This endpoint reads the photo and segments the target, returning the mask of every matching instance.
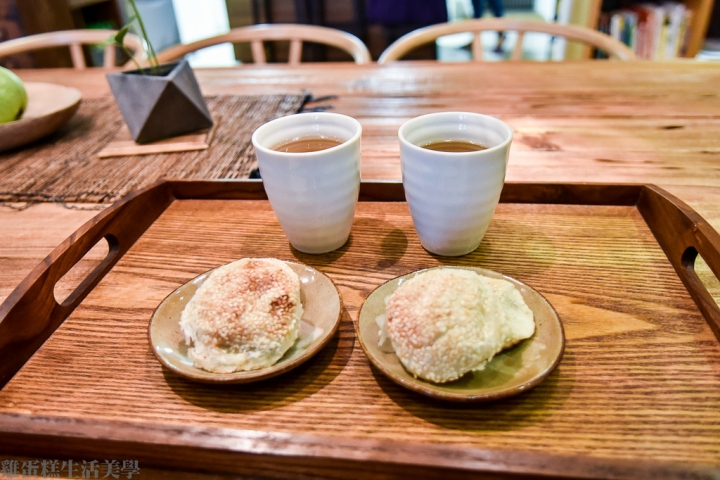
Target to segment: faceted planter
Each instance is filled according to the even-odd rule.
[[[213,122],[192,70],[186,60],[177,63],[162,65],[155,71],[149,69],[110,73],[107,78],[114,96],[134,140],[138,143],[146,143],[191,132],[212,126]]]

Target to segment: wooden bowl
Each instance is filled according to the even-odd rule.
[[[363,349],[371,362],[390,379],[403,386],[417,392],[437,399],[461,402],[473,402],[497,400],[529,390],[549,375],[559,363],[564,352],[565,338],[562,324],[554,309],[540,293],[521,282],[493,271],[470,267],[435,267],[440,268],[462,268],[472,270],[487,277],[504,279],[514,284],[521,294],[528,307],[533,311],[536,330],[533,336],[498,354],[488,363],[483,371],[469,372],[458,380],[440,384],[417,378],[405,369],[396,354],[389,339],[379,346],[379,328],[375,318],[385,313],[385,299],[395,291],[400,283],[426,270],[415,272],[390,280],[374,290],[363,304],[356,327],[357,335]]]
[[[19,147],[37,140],[54,132],[70,119],[77,112],[82,96],[77,89],[54,84],[27,82],[25,86],[28,94],[28,106],[22,118],[16,121],[0,124],[0,151]]]
[[[317,353],[332,337],[340,323],[342,304],[338,290],[330,278],[309,266],[291,262],[284,262],[299,275],[301,300],[304,310],[299,329],[298,340],[277,363],[269,367],[262,369],[229,373],[213,373],[195,367],[193,360],[188,357],[184,336],[179,325],[181,313],[190,299],[214,269],[204,273],[178,288],[162,301],[152,316],[149,326],[148,333],[151,349],[160,363],[174,372],[192,380],[208,383],[248,383],[274,377],[300,365]]]

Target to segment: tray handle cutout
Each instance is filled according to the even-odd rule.
[[[62,243],[31,272],[0,306],[0,389],[4,386],[65,320],[155,220],[174,200],[173,191],[166,181],[131,194],[100,213]],[[107,243],[107,254],[79,283],[66,298],[59,302],[56,298],[56,285],[74,277],[75,272],[69,274],[77,265],[89,267],[83,260],[96,245]]]
[[[646,186],[637,206],[664,252],[718,340],[720,340],[720,308],[695,270],[697,257],[699,256],[716,278],[720,278],[720,235],[699,215],[682,201],[665,191],[653,186]]]
[[[714,300],[720,309],[720,279],[715,274],[702,256],[698,252],[693,264],[691,268],[698,277]]]
[[[109,234],[102,238],[91,248],[56,282],[53,290],[55,301],[63,307],[70,307],[80,299],[85,297],[93,284],[108,271],[119,251],[119,242],[114,235]]]
[[[692,246],[685,249],[682,255],[682,264],[685,270],[687,281],[693,285],[697,295],[701,297],[706,309],[710,310],[709,314],[717,319],[716,324],[720,321],[720,306],[717,299],[720,298],[720,281],[717,275],[713,269],[695,247]]]
[[[681,267],[676,270],[718,340],[720,340],[720,307],[710,292],[716,289],[709,287],[713,281],[717,283],[720,272],[720,236],[700,217],[700,221],[695,223],[692,229],[693,241],[682,252],[679,263]],[[702,277],[698,275],[698,271],[702,273]]]

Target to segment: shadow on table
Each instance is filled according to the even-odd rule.
[[[365,217],[356,217],[353,223],[351,233],[347,242],[340,248],[331,252],[323,254],[306,254],[291,247],[292,254],[298,261],[313,266],[324,266],[338,261],[353,248],[353,261],[368,260],[364,267],[371,267],[380,270],[394,266],[404,255],[408,246],[408,239],[403,231],[387,221]]]
[[[426,421],[447,429],[468,432],[512,431],[540,423],[561,411],[573,388],[575,378],[568,373],[574,371],[575,360],[571,352],[566,351],[560,366],[541,383],[529,391],[511,397],[490,402],[466,403],[443,401],[430,398],[400,386],[388,378],[379,370],[371,366],[373,375],[383,392],[395,403],[409,413]]]
[[[338,330],[329,343],[314,356],[301,365],[276,377],[248,384],[206,384],[190,381],[163,367],[163,374],[168,385],[175,393],[186,401],[202,408],[222,413],[246,413],[275,409],[304,399],[316,393],[329,384],[343,371],[353,352],[355,339],[353,323],[347,310],[343,309],[341,322]]]
[[[446,257],[430,254],[435,259],[445,265],[463,265],[479,267],[497,271],[506,275],[535,278],[553,266],[558,260],[559,253],[554,240],[540,229],[518,221],[499,218],[494,218],[491,222],[489,227],[478,248],[469,254],[458,257]]]

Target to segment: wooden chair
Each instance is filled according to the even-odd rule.
[[[173,46],[159,53],[158,58],[161,63],[176,60],[189,53],[208,47],[226,42],[233,43],[250,42],[253,60],[257,64],[267,64],[263,41],[269,41],[290,40],[289,62],[292,66],[301,63],[302,42],[311,42],[334,46],[349,53],[357,64],[369,63],[371,59],[369,51],[360,39],[348,33],[327,27],[296,24],[263,24],[236,28],[225,34],[197,41],[193,43]]]
[[[0,43],[0,58],[11,55],[41,49],[65,46],[69,47],[73,65],[76,70],[83,70],[87,68],[82,46],[102,43],[117,32],[112,30],[64,30],[33,35],[5,41]],[[128,33],[124,39],[124,43],[133,53],[135,59],[142,64],[146,57],[146,53],[141,39],[135,35]],[[108,69],[116,68],[115,64],[116,58],[116,47],[112,45],[107,45],[104,50],[103,68]]]
[[[522,42],[525,32],[537,32],[564,37],[569,40],[581,42],[604,51],[612,58],[616,58],[620,60],[632,60],[636,59],[634,52],[624,44],[603,33],[581,26],[541,22],[537,21],[496,18],[494,19],[479,19],[434,25],[419,29],[404,35],[388,47],[379,58],[378,63],[386,63],[398,60],[415,48],[433,41],[442,36],[452,34],[470,32],[475,34],[472,44],[472,54],[475,61],[483,61],[483,48],[481,38],[481,31],[514,31],[518,32],[518,38],[510,57],[511,60],[522,60]]]

